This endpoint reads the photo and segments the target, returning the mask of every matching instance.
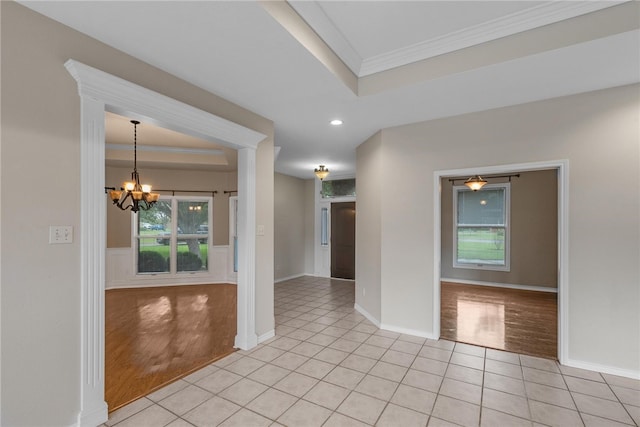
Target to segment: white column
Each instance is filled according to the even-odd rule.
[[[105,128],[104,103],[83,95],[81,99],[81,220],[80,231],[81,261],[81,403],[78,418],[78,426],[96,426],[107,420],[108,411],[104,396],[105,381],[104,376],[105,353],[104,312],[104,292],[105,276],[104,265],[106,242],[106,197],[103,190],[105,175]]]
[[[256,215],[256,150],[252,148],[243,148],[238,150],[238,258],[237,293],[237,334],[235,340],[235,346],[240,349],[247,350],[256,346],[258,342],[255,325],[255,287],[256,279],[255,275]]]

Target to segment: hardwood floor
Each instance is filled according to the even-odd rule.
[[[110,412],[122,406],[233,352],[233,348],[236,331],[236,286],[229,284],[178,286],[152,288],[107,290],[105,308],[105,396]]]
[[[461,342],[489,347],[502,350],[552,359],[557,359],[557,293],[530,291],[441,282],[441,338]]]

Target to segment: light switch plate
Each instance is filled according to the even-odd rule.
[[[73,226],[50,226],[49,231],[49,244],[69,244],[73,242]]]

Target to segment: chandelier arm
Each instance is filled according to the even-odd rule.
[[[143,187],[140,183],[140,178],[137,169],[137,125],[141,123],[135,119],[130,121],[134,126],[134,160],[133,171],[131,174],[131,182],[124,183],[124,188],[120,187],[120,191],[116,191],[116,187],[105,187],[105,192],[111,196],[113,203],[120,209],[124,211],[131,209],[132,213],[137,213],[141,209],[148,210],[154,206],[159,196],[157,193],[151,193],[151,186],[145,184]]]

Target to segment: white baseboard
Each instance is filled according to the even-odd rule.
[[[418,337],[436,340],[438,339],[434,334],[424,331],[417,330],[405,328],[387,324],[381,324],[380,329],[386,330],[388,331],[395,332],[407,335],[417,336]]]
[[[363,308],[359,304],[354,304],[354,309],[364,316],[376,326],[380,329],[403,334],[416,336],[418,337],[432,339],[439,339],[432,334],[432,333],[411,329],[399,327],[392,325],[382,323]]]
[[[226,285],[229,284],[233,285],[237,285],[237,283],[229,281],[223,281],[206,280],[202,281],[192,281],[180,283],[181,282],[173,282],[169,281],[163,282],[156,282],[150,281],[147,283],[133,283],[127,282],[115,284],[113,283],[109,286],[104,288],[106,290],[127,289],[150,288],[182,286],[205,285],[217,285],[222,284]]]
[[[274,283],[279,283],[285,281],[294,279],[305,276],[306,274],[304,273],[300,273],[302,274],[297,274],[274,280]]]
[[[366,310],[356,303],[355,305],[354,303],[354,309],[364,316],[377,327],[380,328],[380,321],[373,316],[369,313]]]
[[[79,413],[76,426],[97,426],[101,425],[108,420],[108,407],[104,400],[98,408],[94,408],[90,411],[84,410]]]
[[[274,337],[275,335],[275,329],[273,329],[259,336],[258,337],[258,343],[261,343],[270,339]]]
[[[472,280],[468,280],[448,278],[441,278],[440,280],[443,282],[448,282],[464,284],[484,286],[505,288],[512,289],[525,290],[545,292],[557,293],[557,287],[534,286],[503,283],[488,282]]]
[[[601,373],[619,376],[633,379],[640,380],[640,371],[629,370],[617,368],[605,365],[597,364],[569,359],[567,359],[564,365],[570,367],[578,368]]]

